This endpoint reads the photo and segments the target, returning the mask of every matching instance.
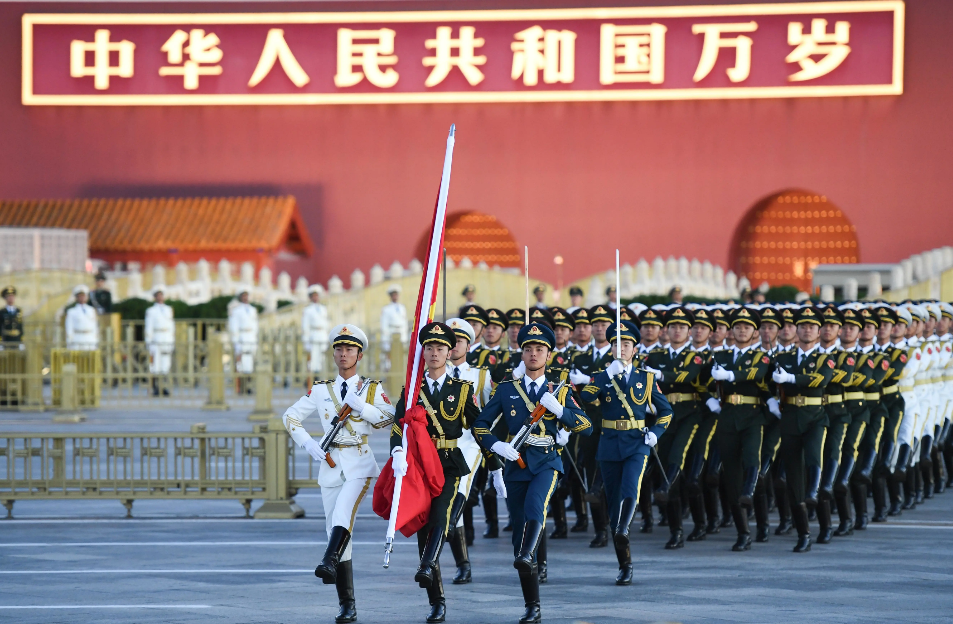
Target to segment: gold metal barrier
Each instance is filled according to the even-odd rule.
[[[0,434],[0,499],[11,518],[14,501],[26,499],[118,499],[126,507],[129,518],[135,499],[234,499],[240,501],[248,516],[253,499],[264,499],[263,503],[254,514],[254,518],[297,518],[305,514],[291,497],[301,487],[317,487],[313,466],[308,465],[307,478],[288,478],[295,473],[293,445],[279,418],[272,418],[267,424],[256,425],[251,434],[231,433],[207,433],[203,424],[194,425],[189,433],[91,433],[87,434],[47,433]]]

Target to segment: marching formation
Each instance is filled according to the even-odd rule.
[[[511,531],[516,572],[526,604],[520,623],[541,622],[539,585],[547,581],[547,541],[593,530],[592,548],[612,547],[617,557],[616,585],[630,585],[634,575],[630,530],[652,533],[657,526],[669,528],[665,549],[678,549],[732,526],[737,533],[734,552],[790,533],[793,552],[804,553],[908,511],[946,489],[953,477],[953,440],[949,440],[953,402],[953,305],[940,302],[813,304],[681,304],[617,307],[613,291],[607,303],[595,307],[499,309],[465,303],[457,317],[424,325],[416,337],[422,347],[424,370],[416,407],[409,409],[405,391],[393,406],[379,383],[356,374],[368,341],[354,325],[338,325],[328,334],[339,376],[319,382],[283,416],[290,434],[321,466],[319,479],[327,520],[328,548],[314,574],[337,587],[340,609],[336,622],[354,622],[357,616],[349,543],[358,506],[377,476],[392,481],[416,472],[431,503],[414,524],[421,559],[413,580],[426,591],[430,609],[426,622],[444,622],[448,611],[439,555],[447,542],[456,564],[452,584],[470,583],[473,575],[467,551],[474,543],[473,508],[483,506],[487,540]],[[391,430],[391,459],[382,474],[366,442],[374,429]],[[325,434],[319,443],[302,426],[311,413],[320,416]],[[403,439],[408,425],[426,434]],[[686,534],[682,520],[690,517],[694,527]],[[569,526],[567,508],[575,511],[575,525]],[[553,517],[554,531],[546,532],[547,517]],[[507,521],[497,505],[503,497]]]

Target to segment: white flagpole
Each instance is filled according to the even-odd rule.
[[[530,316],[529,312],[530,306],[529,292],[528,255],[528,246],[524,246],[524,264],[525,286],[525,323],[527,326],[530,322]]]
[[[616,271],[616,343],[617,359],[621,360],[621,309],[620,286],[620,256],[619,251],[617,248],[615,257]]]

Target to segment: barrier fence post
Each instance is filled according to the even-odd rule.
[[[291,519],[305,516],[305,511],[289,496],[288,451],[289,436],[280,417],[271,417],[266,426],[261,426],[265,449],[264,467],[267,499],[253,514],[254,519]]]
[[[77,367],[76,363],[67,363],[62,366],[60,378],[60,406],[57,414],[53,418],[53,422],[64,423],[76,423],[85,421],[86,417],[78,411],[79,393]]]
[[[254,409],[248,418],[251,421],[268,421],[274,414],[272,407],[272,389],[273,377],[271,361],[269,355],[262,355],[257,361],[254,376],[255,405]]]
[[[224,396],[225,381],[223,361],[223,344],[220,333],[209,334],[207,342],[208,354],[207,368],[208,372],[208,385],[209,397],[202,409],[211,410],[223,411],[229,409]]]

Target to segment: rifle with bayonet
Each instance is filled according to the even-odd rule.
[[[517,452],[521,449],[546,412],[546,408],[540,402],[533,410],[513,439],[511,445]],[[565,379],[558,384],[554,390],[550,390],[551,394],[558,395],[559,391],[565,386],[566,382]],[[516,459],[519,466],[524,469],[527,467],[521,456]],[[550,382],[548,387],[552,388],[552,383]]]
[[[325,460],[331,468],[335,468],[335,463],[331,457],[329,450],[340,432],[345,425],[348,418],[353,410],[349,405],[345,405],[332,422],[329,432],[323,439],[320,444],[321,449],[326,453]],[[369,384],[365,385],[365,380],[361,377],[356,391],[360,394]]]

